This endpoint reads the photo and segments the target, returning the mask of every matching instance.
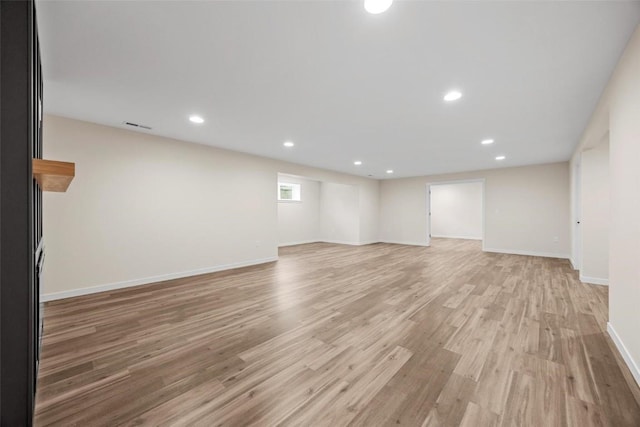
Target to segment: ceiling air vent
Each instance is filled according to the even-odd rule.
[[[152,128],[148,126],[130,122],[126,121],[124,121],[123,124],[129,126],[143,129],[147,130],[151,130]]]

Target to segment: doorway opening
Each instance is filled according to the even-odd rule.
[[[427,183],[427,239],[430,246],[432,239],[462,239],[482,241],[482,245],[484,250],[485,217],[484,206],[484,179],[440,182]]]
[[[582,151],[574,166],[574,186],[573,190],[574,198],[574,246],[572,263],[578,271],[581,282],[606,286],[609,282],[609,232],[610,222],[609,149],[609,136],[607,132],[601,139],[599,143]]]

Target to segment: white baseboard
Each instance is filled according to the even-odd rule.
[[[442,235],[431,235],[432,238],[444,238],[455,239],[474,240],[482,240],[482,237],[468,236],[462,236]]]
[[[96,293],[120,289],[181,278],[216,272],[277,261],[279,257],[275,256],[273,257],[263,258],[216,266],[180,272],[118,282],[66,291],[42,294],[39,299],[44,302],[74,297]]]
[[[640,386],[640,369],[638,365],[634,360],[610,322],[607,322],[607,330],[610,336],[616,347],[626,363],[634,378],[637,384]]]
[[[301,245],[305,244],[318,243],[325,243],[338,244],[354,246],[359,246],[372,244],[380,242],[376,240],[374,241],[357,242],[353,242],[334,240],[326,240],[321,239],[317,240],[303,241],[297,242],[293,242],[281,244],[277,247],[283,247]]]
[[[576,265],[574,260],[571,256],[571,258],[569,258],[570,263],[573,270],[579,270],[574,266]]]
[[[564,254],[552,253],[531,251],[521,250],[499,249],[493,248],[483,248],[483,252],[501,253],[505,254],[524,255],[529,256],[546,257],[564,259],[569,259],[569,254]]]
[[[369,245],[379,243],[381,242],[378,240],[374,240],[372,241],[368,241],[360,242],[357,244],[358,246]]]
[[[298,245],[315,243],[322,242],[322,240],[318,239],[313,240],[301,241],[293,242],[281,243],[277,246],[280,247],[294,246]]]
[[[382,240],[381,243],[396,244],[401,245],[418,246],[429,247],[430,245],[425,242],[402,241],[384,240]]]
[[[580,281],[585,283],[599,285],[604,285],[608,286],[609,284],[609,280],[604,278],[599,278],[591,277],[580,275],[579,278]]]
[[[331,240],[323,239],[319,241],[325,243],[338,244],[356,246],[369,245],[367,244],[379,243],[379,241],[359,242],[342,241],[338,240]]]

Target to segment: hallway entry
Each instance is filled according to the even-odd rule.
[[[430,238],[449,238],[479,240],[483,240],[484,232],[484,214],[483,210],[484,188],[484,180],[471,181],[449,182],[443,183],[432,183],[428,185],[428,196],[429,204],[428,217]]]

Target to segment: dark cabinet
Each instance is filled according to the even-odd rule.
[[[42,80],[35,8],[34,1],[3,1],[0,8],[0,385],[0,425],[5,426],[27,426],[32,424],[42,323],[39,297],[40,273],[45,253],[42,241],[42,194],[32,175],[32,158],[42,158]]]

